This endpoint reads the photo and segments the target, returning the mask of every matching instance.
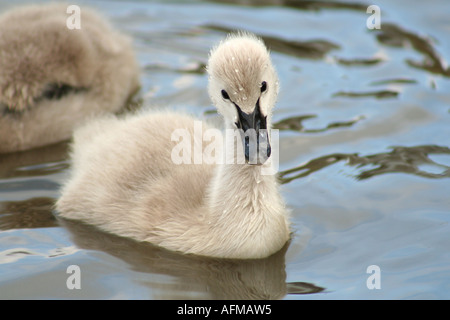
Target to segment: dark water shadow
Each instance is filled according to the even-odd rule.
[[[181,68],[174,68],[170,66],[162,64],[148,64],[142,68],[146,71],[164,72],[168,72],[180,74],[187,74],[202,75],[206,73],[206,64],[203,62],[195,62],[195,64]]]
[[[392,84],[417,84],[417,80],[404,78],[394,78],[390,79],[378,80],[370,82],[370,85],[373,86],[383,85]]]
[[[142,86],[138,86],[133,92],[131,92],[124,104],[123,108],[114,114],[119,115],[123,115],[129,113],[137,112],[139,110],[143,107],[144,101],[142,89]]]
[[[352,58],[354,59],[342,58],[336,57],[336,62],[341,65],[346,66],[372,66],[377,65],[385,61],[384,59],[378,58]]]
[[[367,166],[375,167],[375,168],[361,171],[356,177],[357,181],[388,173],[405,173],[432,179],[446,178],[450,178],[450,167],[436,162],[428,157],[432,154],[450,154],[450,148],[444,146],[426,145],[425,146],[405,147],[392,147],[392,151],[388,153],[382,153],[365,156],[360,156],[357,154],[341,154],[337,153],[321,157],[314,159],[303,165],[290,169],[279,172],[279,181],[283,184],[305,177],[317,171],[341,161],[345,161],[347,165],[359,168],[363,168]],[[434,167],[439,168],[441,172],[437,173],[425,171],[420,168],[421,165],[431,165]]]
[[[0,203],[0,230],[64,227],[71,235],[71,239],[78,248],[104,252],[129,264],[131,269],[138,272],[151,273],[176,277],[175,283],[171,282],[157,283],[142,280],[142,285],[166,291],[169,298],[178,297],[185,299],[182,292],[202,292],[212,299],[281,299],[288,294],[310,294],[323,292],[325,288],[306,282],[292,282],[286,283],[285,256],[289,243],[284,246],[280,251],[265,259],[242,260],[209,258],[172,252],[148,243],[142,243],[103,232],[94,227],[80,222],[57,218],[54,214],[53,208],[55,199],[42,197],[29,199],[24,201],[13,201]],[[68,253],[61,252],[57,255],[63,255]],[[34,253],[21,250],[27,254]]]
[[[68,156],[69,145],[68,141],[20,152],[4,154],[0,154],[0,178],[23,177],[50,175],[68,168],[69,165],[67,160]]]
[[[342,121],[332,122],[322,128],[306,129],[302,122],[309,119],[316,118],[318,115],[302,115],[300,116],[295,116],[286,118],[274,123],[273,126],[274,129],[282,130],[287,131],[285,130],[295,131],[303,133],[316,133],[325,132],[332,129],[339,128],[351,127],[358,122],[364,119],[363,115],[347,121]]]
[[[281,299],[288,294],[310,294],[323,292],[325,288],[306,282],[292,282],[286,283],[285,260],[285,254],[289,246],[289,242],[278,252],[267,258],[263,259],[244,260],[211,258],[188,255],[172,252],[148,243],[142,243],[103,232],[94,227],[80,222],[57,218],[53,211],[55,199],[42,197],[19,201],[13,201],[0,203],[0,230],[64,227],[71,235],[71,239],[78,248],[104,252],[128,263],[133,271],[172,276],[177,278],[176,283],[170,282],[158,283],[156,288],[165,290],[170,299],[174,296],[182,296],[184,292],[202,292],[212,299]],[[156,285],[150,281],[141,283],[149,288]],[[23,249],[21,253],[34,254]],[[63,255],[68,253],[61,252],[57,255]]]
[[[391,90],[375,90],[377,91],[358,92],[344,91],[340,91],[333,94],[332,97],[339,97],[356,98],[360,98],[373,97],[377,99],[380,99],[395,98],[398,96],[399,92]]]
[[[319,0],[315,1],[301,0],[227,0],[213,1],[209,0],[206,2],[216,2],[237,5],[260,7],[265,6],[283,6],[295,9],[302,10],[306,10],[317,11],[329,9],[336,10],[349,10],[360,11],[365,13],[369,5],[355,2],[331,1],[323,1]]]
[[[280,53],[305,59],[312,59],[314,60],[323,59],[327,53],[333,50],[340,49],[339,45],[324,39],[304,40],[306,41],[294,40],[288,40],[261,34],[255,34],[261,38],[269,49]],[[211,24],[212,25],[204,25],[201,27],[209,30],[227,33],[239,31],[239,29],[235,29],[224,26],[215,25]]]
[[[381,29],[376,31],[376,39],[382,44],[387,46],[407,48],[411,48],[423,55],[424,59],[421,61],[414,61],[408,58],[406,62],[409,66],[427,71],[431,73],[438,74],[448,77],[450,76],[450,67],[447,67],[447,63],[438,53],[434,47],[432,39],[404,29],[392,23],[383,23]]]
[[[54,204],[54,199],[46,197],[37,197],[21,201],[16,201],[0,202],[0,230],[43,228],[58,227],[59,225],[56,218],[53,214],[52,211]]]
[[[55,144],[24,151],[4,154],[0,154],[0,192],[4,192],[6,195],[13,192],[36,191],[53,191],[59,189],[59,183],[45,177],[65,171],[69,166],[68,156],[69,148],[69,143],[68,141]],[[15,201],[0,201],[0,230],[58,227],[58,224],[52,212],[53,205],[55,200],[50,197],[31,197],[25,200]]]
[[[183,292],[202,292],[207,294],[209,299],[281,299],[287,294],[309,294],[322,292],[324,288],[305,282],[296,282],[286,283],[285,256],[289,244],[285,245],[282,249],[268,258],[249,260],[221,259],[182,254],[166,250],[148,243],[139,242],[100,231],[96,228],[79,222],[62,219],[58,219],[61,225],[69,231],[76,246],[82,249],[101,251],[118,258],[128,263],[131,269],[138,272],[166,275],[176,277],[176,280],[157,284],[157,288],[165,291],[169,299],[177,296],[185,299]],[[141,284],[151,287],[156,284],[142,279]]]

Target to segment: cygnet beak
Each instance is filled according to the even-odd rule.
[[[271,155],[271,147],[270,145],[267,127],[267,116],[263,116],[260,109],[260,103],[259,98],[253,112],[249,114],[243,112],[237,104],[235,104],[239,117],[239,122],[236,122],[236,126],[240,129],[241,136],[243,141],[244,152],[246,163],[254,165],[263,165]]]

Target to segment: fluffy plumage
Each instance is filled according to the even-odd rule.
[[[192,144],[202,144],[204,149],[209,145],[201,141],[202,137],[194,134],[194,117],[168,112],[158,112],[129,116],[124,119],[113,117],[95,121],[76,132],[73,145],[71,177],[62,190],[62,195],[56,205],[62,217],[84,221],[112,233],[142,241],[147,241],[174,251],[225,258],[261,258],[269,256],[283,247],[289,237],[288,217],[274,175],[264,175],[261,170],[271,166],[271,158],[262,165],[228,164],[174,164],[171,159],[172,150],[179,143],[170,139],[175,129],[185,128],[194,140]],[[244,87],[256,86],[257,90],[247,88],[242,90],[253,103],[261,96],[260,83],[267,80],[273,89],[265,93],[263,112],[271,110],[277,94],[276,77],[266,49],[254,36],[239,34],[228,38],[212,51],[208,65],[211,98],[224,116],[225,127],[233,128],[236,109],[234,105],[220,97],[223,86],[230,88],[236,85],[235,81]],[[261,63],[270,65],[264,71],[253,73],[256,78],[240,77],[231,79],[223,76],[224,72],[215,73],[216,66],[227,67],[230,55],[228,50],[221,49],[233,45],[235,57],[239,59],[241,53],[248,53],[244,49],[256,45],[255,49],[251,51],[252,68],[258,69]],[[209,127],[203,122],[203,132]]]
[[[81,8],[81,29],[67,29],[66,21],[70,15],[66,13],[67,5],[57,4],[49,5],[33,5],[16,8],[0,15],[0,153],[23,150],[69,139],[75,127],[89,119],[107,113],[119,111],[132,93],[136,92],[139,86],[139,73],[130,38],[112,29],[108,23],[96,13],[84,7]]]

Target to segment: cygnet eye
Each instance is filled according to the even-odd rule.
[[[267,89],[267,82],[265,81],[264,80],[261,84],[261,93],[265,92]]]
[[[228,94],[225,90],[223,90],[221,91],[222,97],[226,100],[230,100],[230,98]]]

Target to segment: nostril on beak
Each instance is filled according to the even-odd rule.
[[[243,139],[244,149],[244,153],[247,164],[259,165],[263,164],[270,158],[271,154],[271,146],[269,142],[267,130],[264,129],[256,131],[251,129],[244,133]]]

